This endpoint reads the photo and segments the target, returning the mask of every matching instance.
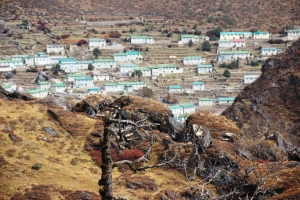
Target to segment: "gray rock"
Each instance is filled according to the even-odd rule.
[[[2,20],[0,20],[0,32],[1,34],[4,30],[5,26],[5,22]]]
[[[86,113],[92,117],[96,116],[95,115],[95,112],[94,111],[91,107],[87,107],[85,110],[85,114]]]
[[[57,131],[50,127],[45,127],[43,128],[49,135],[54,136],[59,136],[59,133],[58,135]]]
[[[247,152],[241,149],[237,149],[236,152],[240,155],[249,160],[252,161],[252,156]]]

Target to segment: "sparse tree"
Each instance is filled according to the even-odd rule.
[[[211,51],[211,46],[209,42],[210,41],[204,41],[202,44],[202,50],[205,51]]]
[[[101,54],[101,52],[99,48],[98,47],[93,50],[93,55],[96,57],[94,58],[98,58]]]
[[[142,97],[147,98],[151,98],[155,95],[154,94],[151,88],[147,87],[143,87],[141,92],[142,96]]]
[[[231,75],[230,71],[226,69],[223,74],[224,77],[229,78],[231,77]]]
[[[61,68],[62,67],[58,64],[55,65],[55,66],[51,68],[51,70],[53,74],[53,75],[58,76],[60,71],[62,71]]]
[[[92,71],[94,68],[95,67],[91,64],[88,65],[88,70]]]
[[[17,74],[17,70],[15,69],[12,71],[15,76]]]
[[[188,44],[190,48],[191,47],[193,46],[193,41],[191,40],[190,39]]]

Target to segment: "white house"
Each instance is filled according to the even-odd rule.
[[[172,85],[167,87],[168,92],[181,92],[182,90],[181,86],[179,85]]]
[[[42,89],[49,90],[50,88],[50,84],[51,86],[50,82],[46,81],[40,81],[42,82],[38,82],[36,85],[37,89]]]
[[[16,91],[16,84],[12,83],[5,83],[2,85],[0,86],[5,90],[9,92],[13,92]]]
[[[74,83],[75,86],[80,88],[87,87],[94,87],[94,85],[93,78],[91,77],[77,77],[79,78],[75,78]]]
[[[12,71],[14,68],[9,65],[5,65],[1,64],[1,61],[0,64],[0,72],[3,72]]]
[[[123,86],[124,90],[129,91],[128,88],[132,88],[132,90],[138,90],[144,88],[142,87],[146,87],[146,83],[144,82],[115,82],[118,84],[122,86]]]
[[[190,115],[194,113],[195,113],[195,105],[192,103],[186,103],[188,104],[184,104],[180,105],[183,107],[183,114],[186,115]]]
[[[88,94],[96,94],[100,92],[100,88],[98,87],[94,87],[96,88],[90,88],[87,90]]]
[[[88,45],[90,49],[92,48],[96,48],[105,47],[106,45],[106,40],[104,39],[94,38],[90,38],[88,42]]]
[[[192,89],[195,91],[203,91],[204,89],[204,84],[205,86],[204,82],[193,82],[192,85]]]
[[[44,98],[48,96],[49,92],[48,90],[42,89],[34,89],[36,90],[31,90],[27,91],[27,93],[37,98]]]
[[[198,98],[198,105],[201,106],[212,106],[213,105],[213,101],[212,98]]]
[[[73,74],[67,74],[66,81],[70,82],[74,82],[75,80],[75,78],[79,78],[84,77],[84,74],[75,73]]]
[[[34,54],[34,61],[35,65],[42,66],[40,65],[44,66],[48,64],[50,64],[50,60],[49,55],[42,52],[37,52],[39,53]]]
[[[135,68],[138,68],[138,65],[136,64],[122,63],[124,64],[120,64],[119,66],[119,70],[121,74],[126,75],[128,74],[126,73],[133,72]]]
[[[233,103],[235,98],[233,97],[218,97],[218,100],[219,104],[232,104]]]
[[[95,69],[99,69],[112,68],[116,68],[116,61],[113,59],[98,59],[93,61],[94,63],[94,65]]]
[[[295,40],[299,38],[300,36],[300,29],[295,29],[297,30],[288,30],[286,31],[288,40]]]
[[[151,70],[151,75],[153,76],[157,76],[161,75],[170,74],[183,73],[183,69],[173,64],[161,64],[157,65],[152,65],[147,67]]]
[[[77,61],[77,69],[86,70],[88,69],[89,64],[92,64],[95,68],[93,61],[91,60],[87,60],[83,61]]]
[[[12,56],[12,60],[22,60],[23,62],[23,64],[31,66],[34,65],[34,61],[33,56],[25,55],[12,55],[11,58]]]
[[[143,58],[143,57],[139,51],[128,51],[125,53],[115,53],[114,56],[114,60],[118,62],[135,61],[144,59]]]
[[[197,71],[200,76],[200,74],[204,74],[211,73],[212,72],[212,68],[213,68],[211,64],[199,64],[195,67],[197,67]]]
[[[183,60],[183,64],[186,65],[193,65],[200,64],[204,61],[203,60],[201,56],[187,56],[189,57],[184,57]]]
[[[110,80],[110,76],[108,74],[104,73],[103,74],[93,73],[92,75],[94,82],[101,81],[105,81]]]
[[[245,59],[250,57],[250,51],[220,51],[218,56],[218,60],[219,62],[223,62],[232,60],[241,59]]]
[[[230,40],[220,40],[219,43],[219,47],[224,48],[240,47],[245,47],[246,45],[246,40],[244,39],[234,39]]]
[[[142,67],[138,68],[135,68],[134,71],[138,71],[138,70],[142,72],[142,76],[151,76],[151,69],[147,67]]]
[[[61,69],[66,71],[67,72],[76,72],[78,69],[78,61],[74,58],[60,58],[59,63],[61,67]]]
[[[55,93],[64,93],[66,90],[66,84],[62,83],[55,83],[51,85],[50,90]]]
[[[68,58],[65,56],[49,56],[49,65],[54,65],[59,64],[60,59],[63,58]]]
[[[103,85],[103,89],[107,92],[120,92],[124,91],[124,87],[123,85],[119,85],[119,84],[115,82],[110,82],[112,83],[104,83]]]
[[[244,75],[244,83],[246,83],[246,84],[254,82],[259,76],[260,75]]]
[[[268,39],[270,36],[269,32],[260,32],[258,31],[253,33],[253,38],[256,39]]]
[[[6,69],[11,69],[9,70],[7,71],[11,71],[13,69],[22,68],[23,66],[23,61],[21,60],[0,60],[0,67],[3,69],[8,68]],[[6,67],[9,66],[9,68]]]
[[[261,51],[261,55],[267,55],[267,56],[279,54],[280,53],[284,51],[280,48],[272,47],[268,47],[270,48],[262,48]]]
[[[64,52],[64,46],[59,44],[50,44],[52,45],[47,45],[47,53],[53,53],[62,54],[60,53]]]
[[[220,40],[225,40],[240,39],[245,39],[252,38],[253,36],[252,32],[220,32]]]
[[[173,106],[168,106],[169,108],[172,112],[174,116],[178,116],[183,114],[183,109],[181,105],[171,105]]]
[[[131,44],[153,44],[154,42],[154,41],[153,37],[145,36],[131,36]]]
[[[192,42],[198,42],[199,41],[199,37],[197,35],[183,34],[185,35],[181,35],[181,42],[187,44],[185,43],[189,43],[190,39]]]

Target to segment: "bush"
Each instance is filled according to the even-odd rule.
[[[113,31],[109,33],[109,37],[112,38],[120,38],[121,36],[121,34],[120,33],[116,31],[114,33]]]
[[[64,34],[60,36],[60,38],[65,39],[70,37],[70,34]]]
[[[223,74],[223,76],[227,78],[231,77],[231,75],[230,71],[226,69]]]
[[[211,46],[209,42],[210,41],[206,41],[202,43],[202,50],[205,51],[211,51]]]
[[[42,168],[42,164],[40,163],[35,163],[32,167],[33,170],[40,170]]]
[[[252,66],[258,66],[259,64],[259,62],[257,61],[251,61],[250,64]]]
[[[83,46],[81,45],[87,44],[87,41],[83,39],[81,39],[77,44],[77,46]]]

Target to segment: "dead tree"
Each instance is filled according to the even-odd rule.
[[[101,179],[98,181],[99,189],[99,193],[103,200],[120,199],[113,196],[112,177],[112,172],[113,168],[121,164],[125,164],[129,166],[131,170],[136,171],[141,171],[146,169],[156,167],[160,167],[169,164],[175,160],[177,153],[175,155],[171,160],[161,163],[152,165],[144,166],[138,166],[138,164],[144,161],[148,161],[147,157],[151,154],[152,146],[155,142],[154,137],[151,138],[151,140],[148,151],[140,158],[134,161],[127,160],[123,160],[118,162],[113,162],[111,155],[111,147],[115,148],[117,153],[125,149],[128,144],[131,140],[144,140],[145,136],[140,132],[140,128],[150,128],[157,126],[158,124],[149,123],[145,120],[142,120],[135,122],[128,120],[115,119],[119,110],[115,108],[115,110],[107,112],[106,115],[96,115],[103,118],[104,130],[102,137],[100,139],[102,159],[101,169],[102,171]],[[137,133],[138,137],[131,139],[127,137],[127,133]]]

